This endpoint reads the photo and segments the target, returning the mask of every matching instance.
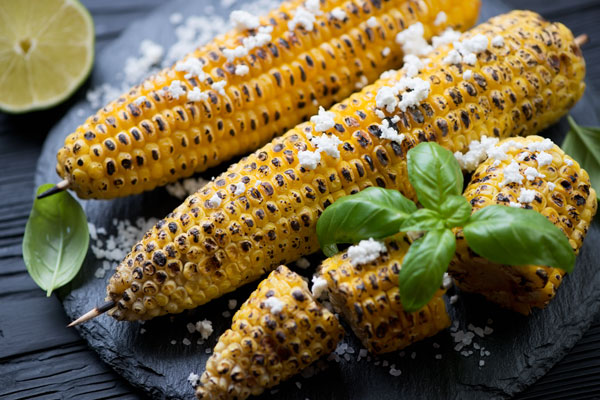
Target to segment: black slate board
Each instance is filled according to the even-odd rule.
[[[328,362],[325,370],[311,378],[296,377],[281,385],[277,394],[262,397],[284,399],[323,399],[472,398],[507,397],[522,390],[541,376],[572,347],[589,325],[600,308],[600,276],[594,265],[600,258],[600,233],[598,223],[594,222],[579,257],[575,272],[566,278],[556,298],[546,310],[536,312],[528,318],[500,309],[474,296],[461,294],[458,302],[450,307],[452,317],[465,330],[469,323],[482,328],[491,317],[494,334],[475,340],[492,354],[483,358],[486,366],[480,367],[478,353],[466,358],[452,350],[455,344],[449,330],[406,349],[404,357],[397,354],[379,357],[403,372],[400,377],[389,376],[389,368],[363,360],[357,363],[355,354],[350,362]],[[192,398],[193,390],[186,380],[190,372],[201,373],[208,355],[205,350],[213,347],[218,337],[230,325],[230,318],[225,318],[220,314],[227,309],[227,300],[235,297],[240,305],[255,287],[254,283],[198,309],[176,316],[159,318],[144,324],[145,334],[141,334],[140,323],[119,323],[107,317],[101,317],[79,328],[79,332],[100,357],[133,384],[156,398]],[[92,78],[92,87],[107,82],[116,85],[126,57],[137,52],[138,38],[148,38],[166,46],[174,41],[173,28],[165,22],[165,17],[176,11],[188,15],[200,15],[208,1],[187,2],[182,0],[163,6],[147,18],[136,22],[98,56]],[[111,201],[82,201],[90,221],[110,231],[112,218],[135,220],[136,216],[161,217],[178,205],[179,201],[169,196],[163,188],[150,193]],[[91,308],[104,298],[106,279],[95,279],[94,272],[101,264],[90,251],[80,274],[65,292],[63,303],[68,317],[74,318]],[[37,167],[36,184],[58,181],[54,171],[55,155],[66,133],[71,132],[91,110],[88,103],[83,102],[76,105],[52,131],[47,139]],[[592,91],[588,90],[572,113],[581,124],[598,125],[597,108]],[[195,344],[200,334],[189,334],[185,324],[205,318],[212,321],[216,332],[202,345]],[[509,10],[501,1],[489,0],[483,4],[481,20]],[[568,127],[564,120],[542,134],[560,143]],[[344,340],[358,353],[361,344],[350,334]],[[203,174],[208,178],[221,171],[216,169]],[[314,267],[319,263],[320,255],[310,258]],[[225,18],[230,11],[216,8]],[[193,343],[188,346],[181,344],[185,337]],[[303,389],[299,390],[294,382],[300,382]],[[409,357],[414,351],[416,359]]]

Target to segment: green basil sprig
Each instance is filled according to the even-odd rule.
[[[51,295],[52,291],[68,283],[73,279],[80,269],[87,252],[89,241],[88,226],[86,216],[81,206],[66,190],[44,199],[35,199],[25,230],[22,247],[24,260],[29,274],[38,286],[47,291],[47,296]],[[52,184],[46,184],[39,187],[37,191],[38,195],[51,188]]]
[[[409,312],[417,311],[429,302],[442,283],[443,277],[455,252],[456,240],[452,228],[462,227],[468,244],[478,254],[494,262],[510,265],[536,264],[549,265],[571,272],[575,261],[575,255],[566,237],[561,230],[536,211],[497,205],[486,207],[472,214],[471,206],[462,195],[463,177],[458,163],[451,152],[434,143],[420,143],[408,152],[408,178],[414,188],[422,208],[418,209],[414,203],[396,191],[378,188],[370,188],[356,194],[342,198],[326,209],[318,220],[317,233],[323,250],[327,256],[335,255],[338,243],[355,243],[368,238],[382,239],[398,232],[423,231],[428,232],[413,243],[404,258],[399,275],[399,292],[404,309]]]
[[[564,151],[578,161],[583,168],[588,172],[592,186],[596,190],[600,189],[600,127],[580,127],[570,115],[568,121],[571,128],[564,140],[561,147]]]

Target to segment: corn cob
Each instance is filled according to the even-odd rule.
[[[475,210],[494,204],[509,205],[532,209],[541,213],[562,230],[567,237],[574,251],[578,252],[597,208],[596,192],[591,187],[588,173],[557,146],[553,145],[541,155],[531,144],[539,144],[543,139],[537,136],[531,136],[527,138],[511,138],[518,146],[511,146],[505,153],[509,156],[504,160],[489,159],[478,167],[464,194]],[[491,301],[524,314],[530,314],[532,307],[544,308],[554,296],[564,274],[562,270],[545,266],[529,265],[512,267],[493,263],[478,256],[470,250],[461,229],[457,233],[457,252],[449,270],[462,290],[481,294]],[[502,185],[507,167],[513,162],[518,165],[520,173],[524,174],[527,168],[537,169],[545,177],[537,177],[533,180],[523,179],[523,184],[513,183]],[[534,199],[530,202],[525,202],[521,190],[534,190]]]
[[[280,266],[267,277],[250,296],[233,318],[231,328],[220,337],[201,377],[201,382],[195,392],[199,399],[221,400],[232,399],[242,400],[252,395],[257,395],[294,375],[321,357],[333,351],[344,335],[344,331],[335,316],[313,299],[305,281],[299,276],[284,266]]]
[[[253,150],[315,113],[319,105],[329,106],[351,94],[359,83],[373,82],[384,70],[400,67],[403,53],[393,42],[393,37],[407,26],[419,21],[425,25],[427,38],[439,33],[449,26],[465,29],[475,23],[480,0],[462,0],[460,9],[450,0],[409,1],[321,0],[322,15],[317,15],[314,29],[310,31],[298,26],[292,30],[288,30],[288,21],[303,1],[291,0],[261,19],[261,25],[274,27],[269,43],[251,50],[249,55],[229,62],[224,51],[238,47],[255,29],[242,32],[235,30],[221,36],[187,56],[183,63],[200,60],[206,76],[193,75],[177,66],[159,72],[100,110],[66,138],[64,147],[58,151],[56,171],[64,180],[57,189],[69,186],[82,198],[111,198],[139,193],[207,169],[233,157]],[[197,87],[208,96],[203,99],[188,98],[188,92]],[[436,15],[444,9],[448,15],[445,23],[435,25]],[[332,10],[338,7],[344,10],[346,17],[342,20],[333,16]],[[236,75],[236,66],[249,66],[249,73],[242,76]],[[216,82],[227,82],[221,92],[210,85]],[[370,17],[375,17],[375,25],[366,22]],[[174,85],[176,91],[163,90]],[[384,51],[388,45],[395,51]]]
[[[400,144],[381,137],[381,119],[376,112],[376,93],[405,76],[402,70],[376,82],[330,109],[334,125],[327,132],[341,141],[338,154],[323,152],[315,170],[299,162],[300,151],[314,151],[315,147],[309,138],[315,130],[314,122],[303,123],[241,161],[194,194],[148,232],[119,265],[107,288],[108,302],[116,306],[109,311],[112,316],[121,320],[147,319],[196,307],[252,281],[281,264],[292,261],[319,249],[315,224],[322,210],[339,198],[371,186],[392,188],[415,200],[414,192],[407,179],[406,152],[421,141],[436,141],[452,151],[465,151],[470,142],[484,135],[502,137],[525,131],[532,133],[547,126],[567,111],[582,94],[584,69],[583,60],[570,32],[563,25],[547,23],[536,14],[528,12],[514,12],[495,18],[463,35],[463,39],[482,34],[491,39],[497,35],[504,37],[505,47],[491,46],[479,55],[472,80],[463,79],[463,65],[446,66],[441,62],[451,50],[450,44],[427,55],[432,62],[418,74],[431,82],[431,93],[421,103],[402,112],[397,110],[398,122],[388,119],[392,127],[406,136]]]
[[[325,260],[319,268],[318,274],[327,281],[327,293],[336,311],[341,312],[355,333],[370,352],[378,354],[399,350],[415,342],[433,335],[450,326],[450,320],[443,297],[445,290],[441,288],[429,303],[420,310],[413,313],[405,312],[401,304],[398,285],[398,277],[403,259],[409,248],[410,242],[403,233],[385,241],[388,252],[369,264],[352,266],[345,251]]]

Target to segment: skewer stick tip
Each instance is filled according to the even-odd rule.
[[[586,34],[581,34],[575,38],[575,43],[580,47],[585,44],[589,41],[589,36]]]
[[[37,199],[41,199],[57,193],[64,190],[68,188],[69,184],[69,180],[63,180],[58,183],[53,187],[44,192],[37,196]]]
[[[72,327],[93,319],[111,309],[116,305],[116,301],[109,301],[94,308],[70,323],[66,327]]]

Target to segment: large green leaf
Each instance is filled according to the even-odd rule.
[[[569,116],[568,119],[571,128],[561,146],[564,151],[576,160],[589,174],[592,186],[596,190],[600,189],[600,128],[596,127],[581,127],[575,122],[573,118]]]
[[[88,249],[89,239],[88,226],[86,216],[81,206],[66,190],[42,199],[36,199],[26,225],[23,243],[23,256],[28,272],[38,286],[47,291],[47,297],[51,294],[53,290],[66,284],[72,280],[80,269]],[[54,185],[46,184],[39,187],[37,193],[42,193]]]

